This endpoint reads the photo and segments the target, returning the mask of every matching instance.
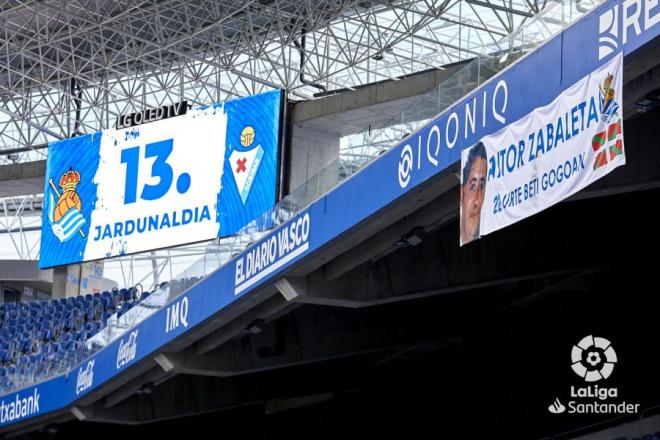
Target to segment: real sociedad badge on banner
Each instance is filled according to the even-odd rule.
[[[621,98],[616,96],[616,91],[613,84],[613,74],[608,74],[602,85],[599,85],[599,103],[600,119],[598,123],[597,132],[592,138],[592,147],[596,155],[593,167],[594,170],[607,165],[611,161],[615,160],[616,157],[623,154],[622,115],[617,100]]]
[[[81,228],[83,227],[86,221],[82,214],[82,201],[76,190],[77,185],[80,183],[81,177],[79,172],[71,169],[62,175],[59,181],[60,192],[56,186],[52,178],[49,181],[51,192],[49,192],[49,202],[48,217],[53,234],[62,242],[68,241],[78,233],[84,239],[85,235]]]
[[[245,205],[265,151],[259,143],[251,149],[241,151],[234,149],[230,155],[230,161],[233,175],[242,203]],[[253,126],[247,126],[242,130],[240,142],[243,147],[249,148],[254,142],[256,134]]]

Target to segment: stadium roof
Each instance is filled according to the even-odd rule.
[[[0,30],[3,34],[0,69],[0,148],[12,150],[70,136],[77,132],[92,132],[112,125],[117,115],[183,98],[193,103],[210,103],[233,96],[244,96],[274,87],[286,88],[291,99],[311,99],[320,93],[398,77],[497,50],[498,43],[546,4],[537,0],[431,0],[403,1],[305,0],[197,1],[165,0],[133,1],[97,0],[9,0],[0,3]],[[25,151],[11,157],[0,156],[0,161],[24,161]]]

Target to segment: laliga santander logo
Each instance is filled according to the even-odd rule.
[[[612,373],[614,366],[617,362],[617,355],[610,342],[604,338],[589,335],[582,339],[577,345],[573,346],[571,354],[572,368],[575,373],[587,382],[595,382],[603,379],[607,379]]]
[[[641,404],[619,399],[619,388],[599,385],[593,383],[610,377],[617,362],[617,356],[610,341],[604,338],[590,335],[583,338],[577,345],[573,346],[571,354],[572,363],[571,367],[575,373],[590,384],[582,386],[570,386],[569,400],[564,404],[557,398],[546,408],[550,413],[555,414],[635,414],[639,413]]]

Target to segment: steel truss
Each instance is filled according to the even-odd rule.
[[[505,1],[449,0],[393,1],[316,0],[188,1],[173,0],[149,1],[73,0],[19,1],[0,1],[1,52],[5,60],[0,65],[0,143],[0,148],[11,149],[34,145],[112,126],[117,115],[181,100],[202,104],[255,93],[275,87],[286,88],[291,99],[312,99],[315,93],[388,79],[472,57],[498,47],[498,42],[544,5],[528,0]],[[24,152],[12,161],[33,160],[41,153]]]

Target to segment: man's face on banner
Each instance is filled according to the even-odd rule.
[[[478,238],[480,221],[481,209],[484,199],[486,181],[487,165],[486,160],[478,157],[473,161],[467,181],[461,188],[461,208],[462,212],[461,231],[461,238],[464,244]]]

